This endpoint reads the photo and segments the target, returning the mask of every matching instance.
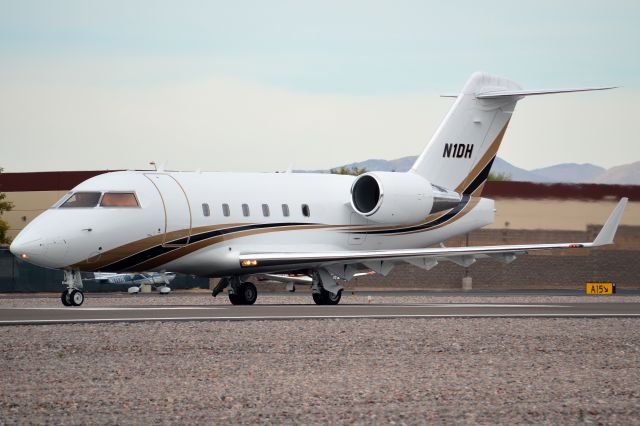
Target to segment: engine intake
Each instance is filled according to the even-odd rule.
[[[354,182],[351,189],[351,204],[353,209],[362,216],[378,223],[401,224],[418,222],[430,214],[456,207],[462,197],[457,193],[432,184],[421,176],[411,173],[375,172],[361,175]]]

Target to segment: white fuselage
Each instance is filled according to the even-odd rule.
[[[25,254],[31,262],[46,267],[115,272],[136,271],[172,271],[211,277],[242,274],[238,256],[244,252],[271,252],[372,250],[426,247],[492,223],[494,216],[493,200],[465,197],[457,212],[430,216],[418,223],[393,225],[376,223],[358,214],[350,204],[350,192],[354,177],[328,174],[279,173],[169,172],[122,171],[99,175],[80,184],[71,192],[134,192],[140,207],[89,207],[61,208],[56,205],[39,216],[22,231],[12,245],[12,251]],[[256,268],[253,273],[273,271]]]

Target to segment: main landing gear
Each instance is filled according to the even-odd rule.
[[[64,306],[81,306],[84,301],[84,295],[81,290],[83,287],[80,271],[76,270],[64,270],[64,279],[63,283],[67,288],[61,293],[61,301]]]
[[[230,278],[222,278],[216,287],[212,290],[212,296],[215,297],[227,287],[229,287],[228,295],[230,302],[234,305],[253,305],[257,299],[257,290],[254,284],[248,281],[244,282],[241,281],[240,277],[232,277]]]
[[[314,302],[318,305],[338,305],[341,299],[342,287],[337,284],[333,276],[323,269],[312,271],[312,285],[311,289]]]
[[[324,269],[319,269],[308,272],[312,279],[311,291],[314,302],[319,305],[336,305],[340,303],[343,287],[337,284],[334,276]],[[215,297],[222,292],[225,288],[229,287],[228,295],[230,302],[234,305],[251,305],[255,303],[257,298],[257,290],[254,284],[245,280],[248,276],[223,277],[212,291],[212,296]]]
[[[342,290],[340,290],[335,294],[328,291],[323,288],[317,293],[312,293],[313,301],[318,305],[338,305],[341,299]]]

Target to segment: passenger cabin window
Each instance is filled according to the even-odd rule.
[[[268,204],[262,204],[262,210],[263,214],[265,217],[269,217],[270,215],[270,210]]]
[[[60,208],[65,208],[96,207],[100,198],[101,194],[100,192],[76,192],[69,197],[65,202],[60,205]]]
[[[303,216],[308,217],[310,216],[310,209],[308,205],[307,204],[303,204],[302,207],[302,212]]]
[[[208,204],[207,203],[203,203],[202,206],[203,214],[205,217],[209,217],[210,215],[210,209]]]
[[[225,217],[229,217],[230,215],[230,208],[228,204],[222,204],[222,210],[223,214]]]
[[[242,208],[243,216],[248,217],[250,214],[250,212],[248,204],[242,204]]]
[[[284,217],[289,217],[290,213],[289,210],[289,206],[286,204],[282,204],[282,212]]]
[[[100,205],[102,207],[139,207],[138,201],[134,193],[124,193],[108,192],[103,195]]]

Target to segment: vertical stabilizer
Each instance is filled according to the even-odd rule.
[[[470,77],[459,96],[423,152],[412,167],[411,172],[418,174],[433,183],[455,191],[459,193],[479,195],[490,170],[516,104],[521,96],[505,96],[494,98],[477,98],[481,94],[491,92],[513,92],[522,88],[508,80],[478,72]]]

